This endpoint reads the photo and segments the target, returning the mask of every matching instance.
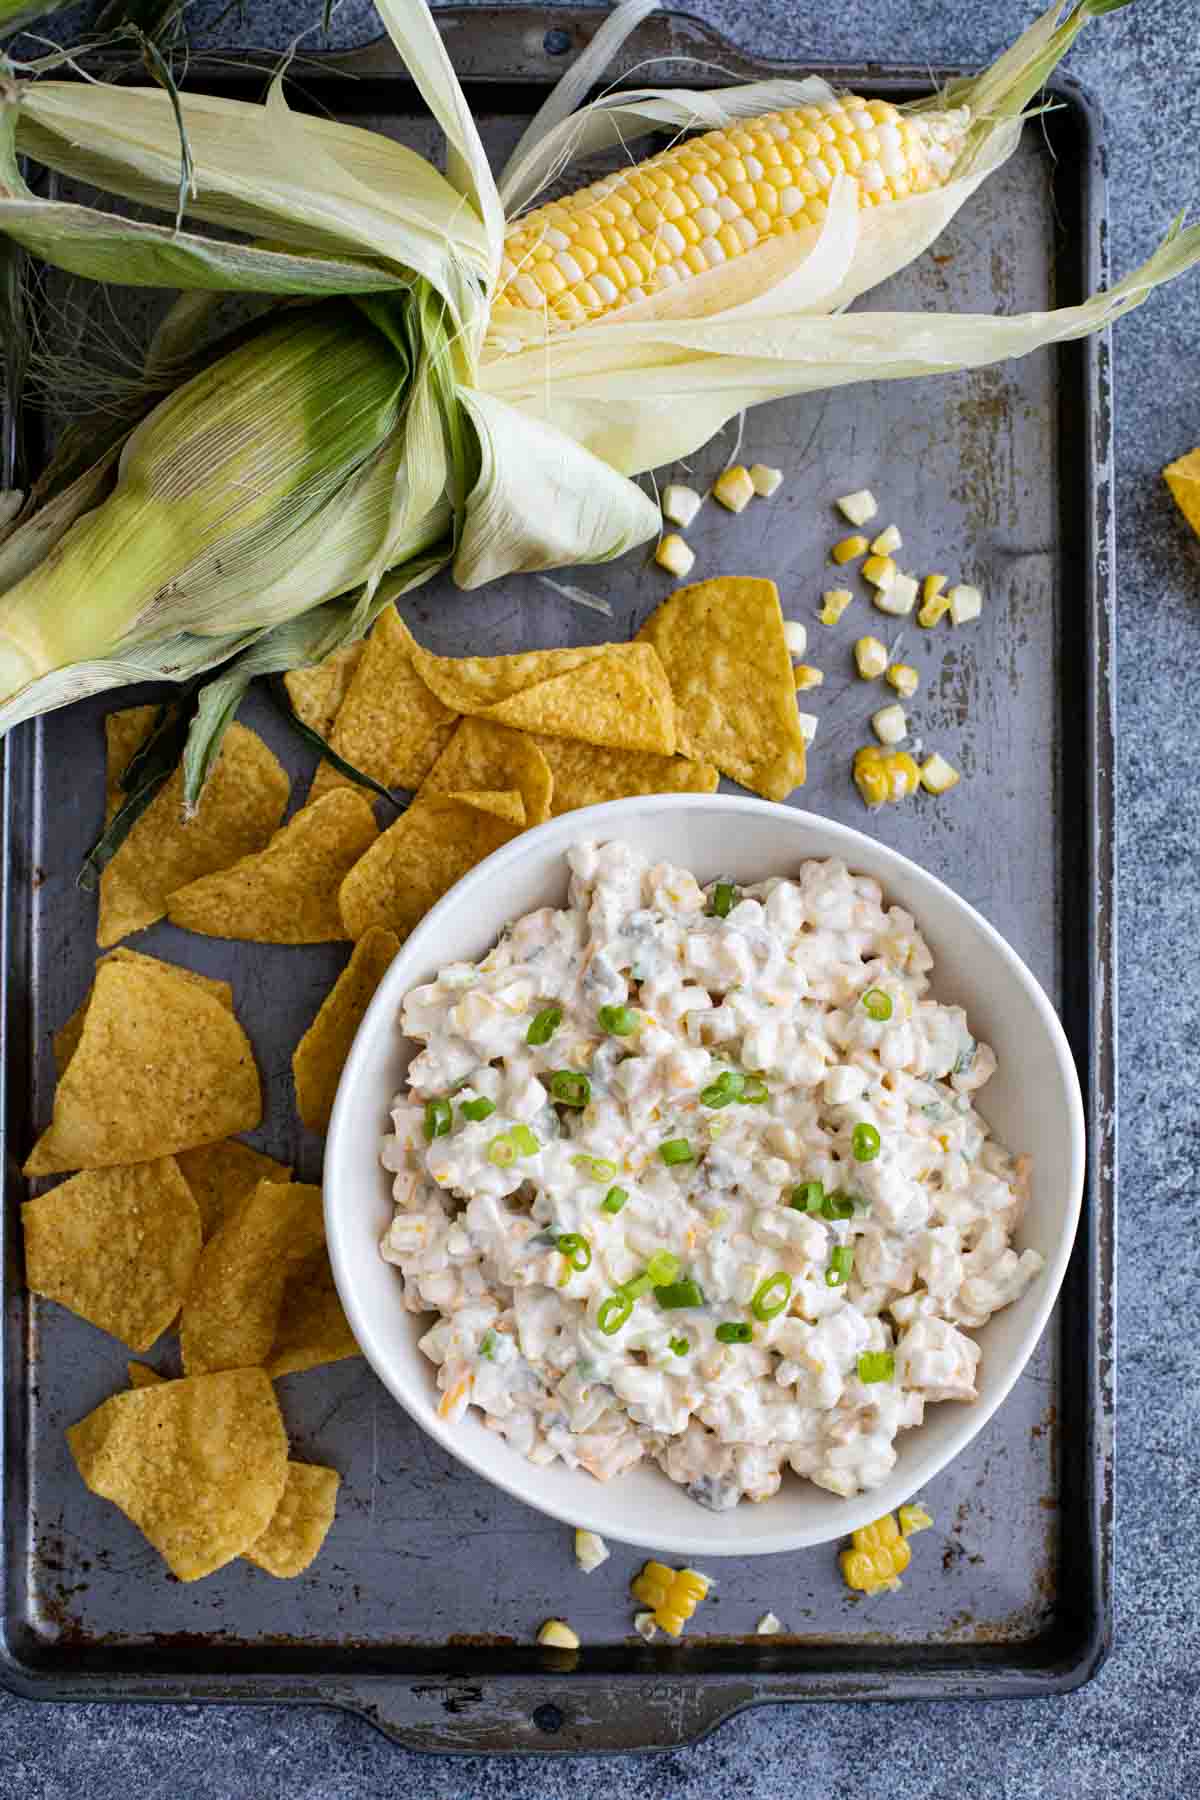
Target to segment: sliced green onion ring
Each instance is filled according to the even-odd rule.
[[[673,1282],[679,1274],[680,1262],[676,1255],[668,1251],[657,1251],[649,1258],[644,1271],[655,1288]]]
[[[795,1186],[791,1191],[788,1203],[792,1209],[816,1215],[822,1213],[825,1198],[823,1184],[819,1181],[810,1181]]]
[[[719,1342],[727,1344],[737,1344],[750,1342],[753,1337],[753,1328],[747,1321],[730,1321],[719,1324],[715,1330],[715,1337]]]
[[[727,881],[718,881],[714,886],[711,909],[711,914],[721,918],[727,917],[737,903],[739,897],[736,885]]]
[[[835,1288],[844,1285],[848,1280],[853,1268],[853,1248],[848,1245],[838,1245],[832,1250],[829,1264],[825,1272],[825,1282],[828,1287]]]
[[[610,1214],[617,1215],[629,1199],[628,1191],[622,1187],[615,1185],[608,1190],[602,1203],[602,1210]]]
[[[584,1170],[596,1181],[608,1180],[618,1172],[615,1162],[585,1154],[581,1154],[572,1158],[572,1166]]]
[[[701,1307],[705,1304],[705,1295],[692,1277],[685,1278],[655,1287],[655,1300],[662,1310],[674,1310]]]
[[[487,1157],[490,1163],[499,1168],[506,1168],[511,1166],[517,1158],[518,1153],[517,1146],[510,1133],[502,1133],[492,1139],[487,1148]]]
[[[424,1111],[424,1135],[429,1142],[449,1134],[452,1127],[452,1109],[449,1101],[443,1098],[427,1101]]]
[[[607,1005],[599,1008],[598,1019],[602,1030],[608,1034],[621,1037],[632,1035],[637,1028],[637,1014],[627,1005]]]
[[[529,1126],[523,1123],[519,1123],[512,1126],[509,1134],[519,1153],[524,1156],[537,1154],[541,1147],[540,1142]]]
[[[460,1103],[460,1111],[464,1119],[473,1122],[483,1121],[497,1110],[494,1102],[484,1096],[476,1099]]]
[[[620,1290],[604,1299],[598,1310],[597,1319],[597,1327],[604,1335],[613,1335],[621,1329],[630,1317],[633,1307],[633,1301],[626,1291]]]
[[[895,1358],[891,1351],[862,1352],[858,1358],[857,1369],[859,1380],[866,1384],[893,1380],[895,1372]]]
[[[583,1271],[590,1266],[592,1259],[591,1247],[586,1237],[578,1233],[563,1233],[556,1240],[556,1247],[576,1271]]]
[[[880,1134],[874,1125],[866,1122],[861,1122],[854,1126],[852,1137],[852,1148],[855,1159],[860,1162],[872,1161],[880,1154],[881,1144]]]
[[[541,1046],[549,1042],[562,1022],[562,1009],[558,1006],[550,1006],[539,1011],[529,1025],[526,1035],[526,1044],[532,1046]]]
[[[694,1154],[688,1138],[676,1138],[662,1141],[659,1146],[659,1154],[662,1161],[666,1166],[682,1165],[694,1161]]]
[[[785,1271],[779,1270],[764,1279],[757,1289],[751,1301],[751,1311],[758,1320],[765,1323],[776,1317],[786,1309],[791,1296],[793,1283],[792,1276]]]
[[[862,1003],[869,1016],[877,1022],[885,1022],[891,1019],[893,1012],[893,1004],[889,995],[882,989],[876,987],[868,990],[862,995]]]
[[[584,1108],[589,1104],[591,1096],[590,1082],[588,1076],[580,1072],[571,1070],[558,1070],[551,1074],[548,1085],[552,1099],[560,1104],[575,1108]]]
[[[836,1190],[823,1197],[821,1208],[822,1216],[831,1221],[843,1221],[853,1217],[855,1210],[854,1200],[848,1195]]]

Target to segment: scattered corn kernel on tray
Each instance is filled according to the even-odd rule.
[[[844,1580],[837,1544],[788,1556],[720,1561],[709,1589],[652,1570],[631,1593],[646,1556],[624,1546],[586,1573],[568,1530],[485,1484],[420,1433],[359,1358],[284,1377],[278,1386],[295,1456],[341,1473],[336,1517],[319,1556],[297,1580],[280,1581],[240,1558],[204,1580],[180,1584],[124,1516],[82,1487],[63,1432],[125,1382],[122,1345],[24,1288],[19,1250],[20,1162],[51,1112],[53,1036],[89,989],[95,958],[95,903],[74,877],[103,820],[105,698],[18,728],[4,764],[3,956],[6,1155],[3,1681],[25,1694],[50,1697],[304,1701],[352,1707],[412,1747],[466,1751],[639,1749],[688,1742],[745,1704],[793,1699],[1010,1696],[1066,1689],[1094,1669],[1109,1635],[1113,1066],[1110,399],[1103,339],[936,381],[865,385],[755,409],[736,450],[729,432],[665,479],[705,495],[729,462],[772,470],[740,513],[709,500],[680,532],[694,560],[687,579],[756,575],[776,582],[799,661],[820,673],[797,703],[816,723],[796,804],[876,834],[952,884],[1012,941],[1060,1007],[1089,1094],[1092,1162],[1081,1237],[1053,1325],[1006,1405],[918,1500],[933,1523],[909,1539],[890,1525],[865,1547],[905,1565],[897,1587],[866,1595]],[[870,308],[1034,309],[1070,304],[1106,279],[1099,119],[1076,88],[1059,82],[1056,104],[924,256],[868,299]],[[136,947],[231,981],[264,1078],[265,1120],[251,1141],[307,1182],[320,1181],[321,1139],[297,1120],[289,1059],[346,958],[347,946],[232,945],[157,923]],[[529,576],[464,595],[441,578],[402,603],[403,617],[423,646],[456,655],[629,638],[678,583],[650,550],[571,578],[612,610],[610,617]],[[541,10],[443,14],[446,38],[491,152],[503,155],[596,16]],[[385,128],[428,154],[434,141],[383,43],[346,57],[309,60],[302,83],[312,105]],[[832,561],[833,545],[858,529],[835,503],[864,489],[879,503],[864,531],[905,572],[955,586],[962,622],[878,606],[858,564]],[[871,715],[902,706],[909,736],[959,774],[869,813],[851,775],[856,752],[889,739]],[[649,20],[624,49],[622,65],[673,54],[664,82],[693,80],[700,60],[744,81],[777,71],[737,53],[692,20]],[[278,715],[256,700],[242,713],[287,766],[296,804],[315,763]],[[928,86],[928,72],[817,68],[838,86],[901,99]],[[634,1618],[658,1599],[683,1626],[681,1635],[640,1636]],[[865,679],[863,637],[916,677]],[[211,85],[241,92],[227,68],[204,72]]]

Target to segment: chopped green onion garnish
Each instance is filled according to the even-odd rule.
[[[825,1195],[822,1182],[811,1181],[793,1187],[788,1203],[792,1209],[816,1215],[822,1212]]]
[[[736,886],[729,882],[720,881],[714,886],[711,909],[713,915],[726,918],[738,901],[738,891]]]
[[[730,1344],[751,1342],[753,1335],[751,1324],[744,1322],[726,1322],[717,1326],[715,1332],[716,1339],[720,1342]]]
[[[626,1203],[629,1197],[627,1190],[619,1186],[613,1186],[608,1191],[602,1203],[602,1210],[614,1215],[618,1214]]]
[[[655,1287],[655,1298],[660,1308],[667,1310],[700,1307],[705,1304],[704,1294],[698,1285],[691,1277]]]
[[[852,1217],[855,1210],[855,1203],[851,1197],[839,1191],[824,1196],[821,1208],[822,1213],[825,1218],[832,1221],[843,1221]]]
[[[637,1014],[626,1005],[606,1005],[599,1009],[598,1018],[602,1030],[611,1035],[622,1036],[629,1036],[637,1029]]]
[[[751,1301],[751,1310],[761,1322],[768,1322],[785,1310],[790,1298],[793,1284],[791,1275],[784,1271],[776,1271],[760,1284]]]
[[[541,1148],[539,1141],[529,1126],[521,1122],[512,1127],[509,1134],[519,1153],[524,1156],[536,1154]]]
[[[517,1158],[517,1146],[510,1133],[502,1133],[491,1140],[487,1148],[488,1161],[497,1167],[504,1168],[511,1166]]]
[[[631,1302],[647,1294],[653,1286],[649,1276],[644,1272],[620,1285],[618,1292],[628,1296]]]
[[[689,1140],[685,1138],[677,1138],[663,1141],[659,1146],[659,1155],[664,1165],[671,1166],[688,1163],[695,1159]]]
[[[825,1284],[832,1288],[844,1285],[852,1272],[853,1262],[853,1248],[848,1245],[839,1245],[832,1250],[829,1264],[825,1272]]]
[[[619,1291],[605,1298],[598,1309],[597,1320],[598,1329],[605,1335],[614,1335],[627,1321],[633,1309],[633,1300],[625,1291]]]
[[[895,1363],[894,1354],[890,1351],[878,1351],[859,1354],[857,1367],[859,1380],[866,1384],[893,1380],[895,1371]]]
[[[707,1107],[716,1108],[723,1107],[740,1098],[745,1084],[745,1078],[741,1073],[725,1069],[717,1079],[702,1090],[700,1096],[701,1103]]]
[[[590,1101],[591,1091],[589,1078],[585,1074],[569,1070],[554,1071],[549,1080],[549,1088],[552,1099],[561,1104],[576,1108],[586,1107]]]
[[[885,991],[879,988],[871,988],[863,994],[862,1003],[869,1016],[877,1022],[885,1022],[892,1017],[893,1005],[891,998]]]
[[[652,1285],[656,1287],[673,1282],[679,1273],[680,1263],[677,1256],[667,1251],[657,1251],[649,1258],[644,1272],[650,1279]]]
[[[452,1125],[452,1111],[449,1101],[445,1099],[437,1099],[427,1102],[424,1111],[424,1136],[430,1141],[450,1133]]]
[[[881,1147],[880,1133],[873,1125],[863,1122],[855,1126],[852,1135],[852,1146],[855,1159],[860,1162],[872,1161],[879,1155]]]
[[[538,1011],[529,1026],[526,1035],[526,1043],[531,1046],[540,1046],[549,1042],[562,1021],[562,1009],[556,1005]]]
[[[496,1343],[496,1336],[493,1331],[488,1330],[481,1341],[479,1349],[482,1357],[489,1360],[494,1360],[494,1355]]]
[[[743,1104],[761,1104],[769,1098],[769,1090],[765,1081],[757,1075],[749,1075],[744,1078],[744,1084],[740,1098]]]
[[[460,1104],[460,1111],[464,1119],[472,1122],[483,1121],[496,1111],[495,1103],[485,1097],[480,1097]]]
[[[691,1347],[689,1338],[683,1336],[669,1338],[669,1347],[673,1354],[680,1356],[687,1353]]]
[[[572,1158],[572,1166],[585,1170],[596,1181],[609,1179],[618,1172],[615,1162],[586,1155],[579,1155]]]
[[[581,1271],[589,1267],[592,1259],[591,1247],[587,1239],[579,1233],[565,1233],[556,1238],[556,1248],[564,1256],[574,1269]]]

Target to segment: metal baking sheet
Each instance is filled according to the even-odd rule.
[[[242,1562],[184,1587],[120,1513],[83,1490],[66,1451],[64,1428],[125,1382],[122,1346],[22,1289],[17,1166],[52,1106],[51,1034],[85,993],[93,965],[94,906],[73,879],[102,816],[102,698],[17,730],[5,746],[2,916],[5,1163],[3,1681],[26,1696],[289,1700],[350,1706],[413,1747],[465,1751],[640,1749],[689,1741],[741,1706],[772,1699],[1026,1695],[1062,1690],[1088,1678],[1103,1656],[1110,1630],[1113,1109],[1111,452],[1107,346],[1102,339],[941,381],[871,385],[765,407],[748,416],[744,452],[786,472],[780,494],[737,520],[708,507],[691,534],[699,574],[763,572],[778,580],[788,616],[804,619],[827,684],[809,700],[822,722],[802,805],[862,828],[868,824],[846,774],[872,703],[848,671],[865,601],[829,634],[813,620],[840,493],[869,484],[904,530],[911,566],[962,572],[990,596],[982,621],[964,633],[904,631],[923,684],[912,709],[924,738],[963,769],[965,782],[947,801],[887,811],[867,827],[950,882],[1014,943],[1060,1006],[1088,1095],[1092,1154],[1083,1225],[1059,1309],[1029,1368],[997,1416],[924,1494],[937,1528],[918,1539],[904,1592],[867,1602],[844,1591],[831,1547],[719,1565],[719,1584],[680,1646],[646,1646],[632,1634],[627,1585],[641,1558],[623,1546],[590,1578],[576,1572],[569,1532],[486,1485],[425,1438],[360,1361],[287,1378],[280,1393],[297,1455],[335,1465],[345,1477],[335,1526],[317,1563],[301,1580],[281,1584]],[[1099,118],[1077,88],[1060,81],[1056,108],[915,266],[868,298],[871,308],[1023,309],[1070,303],[1106,278]],[[232,945],[156,926],[136,943],[201,971],[229,976],[263,1071],[269,1111],[253,1142],[319,1180],[321,1143],[299,1129],[291,1104],[289,1055],[347,952]],[[523,577],[468,596],[433,583],[404,607],[417,636],[443,652],[626,637],[670,585],[638,556],[576,578],[613,605],[612,625]],[[503,153],[572,45],[591,34],[599,14],[538,10],[441,14],[439,19],[491,149]],[[300,84],[311,101],[430,149],[431,135],[386,45],[307,65]],[[661,52],[720,65],[741,80],[776,68],[741,56],[693,20],[652,19],[626,49],[625,65]],[[901,97],[928,84],[929,72],[829,69],[833,81]],[[574,1669],[531,1643],[540,1620],[565,1613],[585,1643]],[[311,768],[276,717],[252,703],[245,712],[299,778]],[[698,485],[723,465],[728,437],[693,460]],[[786,1622],[786,1636],[756,1638],[755,1620],[770,1608]],[[215,74],[227,91],[253,91],[223,63]],[[151,1360],[174,1367],[169,1342]]]

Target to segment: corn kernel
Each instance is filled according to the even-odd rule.
[[[698,1604],[704,1599],[711,1585],[707,1577],[689,1567],[678,1571],[650,1560],[630,1585],[633,1596],[651,1610],[653,1623],[676,1638],[680,1635],[687,1620],[692,1617]]]
[[[755,494],[760,497],[769,498],[778,490],[783,480],[782,470],[756,463],[749,468],[749,475]]]
[[[961,778],[959,773],[940,753],[934,752],[921,767],[920,774],[921,782],[927,791],[936,795],[943,794],[958,784]]]
[[[888,802],[897,803],[913,794],[920,783],[921,775],[917,764],[909,753],[892,749],[882,749],[875,745],[867,745],[856,751],[853,766],[853,778],[866,805],[873,810]]]
[[[885,679],[902,698],[911,698],[916,692],[919,685],[919,675],[917,670],[911,665],[897,663],[887,667]]]
[[[784,627],[785,643],[790,656],[794,660],[803,659],[807,648],[807,629],[801,621],[786,621]]]
[[[872,680],[882,674],[887,665],[887,650],[880,640],[873,636],[862,636],[855,643],[853,652],[858,675],[865,680]]]
[[[887,556],[869,556],[863,565],[861,573],[865,579],[881,591],[885,591],[891,587],[896,578],[898,571],[894,560]]]
[[[978,588],[965,584],[959,584],[951,588],[947,597],[952,621],[956,625],[961,625],[980,616],[982,608],[982,596]]]
[[[854,598],[850,590],[838,589],[824,591],[822,598],[823,603],[818,615],[819,621],[828,626],[836,624]]]
[[[769,1611],[761,1616],[756,1625],[756,1635],[776,1635],[783,1630],[782,1622],[773,1612]]]
[[[942,591],[946,586],[947,578],[944,574],[936,573],[925,576],[922,591],[922,605],[917,616],[917,623],[925,629],[932,629],[949,610],[949,599]]]
[[[663,493],[661,507],[664,517],[686,529],[691,524],[702,505],[702,496],[692,488],[681,484],[669,484]]]
[[[824,678],[823,672],[813,666],[805,664],[799,664],[794,667],[794,685],[798,692],[808,691],[823,684]]]
[[[655,552],[655,562],[675,577],[684,578],[694,566],[695,554],[677,533],[669,533],[662,538]]]
[[[900,530],[892,523],[880,533],[870,545],[870,549],[873,554],[881,556],[889,556],[902,547],[902,538]]]
[[[897,703],[892,703],[874,712],[871,720],[872,726],[881,742],[890,746],[901,742],[907,734],[907,719],[902,707]]]
[[[722,473],[713,486],[713,496],[728,510],[736,514],[742,511],[754,495],[755,490],[749,472],[744,466],[735,465]]]
[[[837,507],[851,524],[861,527],[874,518],[878,510],[878,505],[872,493],[868,490],[860,490],[855,493],[839,498],[836,502]]]
[[[887,589],[881,589],[873,596],[876,608],[891,615],[902,616],[911,612],[916,600],[918,589],[918,582],[909,575],[897,572]]]
[[[650,1642],[657,1634],[657,1627],[654,1612],[646,1610],[637,1613],[634,1621],[635,1629],[646,1642]]]
[[[868,549],[868,540],[861,535],[856,534],[845,537],[832,547],[831,556],[835,563],[842,565],[865,554]]]
[[[609,1558],[611,1553],[605,1541],[597,1533],[583,1529],[577,1529],[574,1538],[574,1547],[577,1563],[583,1572],[591,1573]]]
[[[852,1533],[852,1548],[839,1553],[839,1564],[847,1586],[870,1595],[900,1588],[900,1576],[911,1560],[911,1550],[901,1534],[894,1516],[890,1514],[870,1525],[859,1528]]]
[[[802,736],[807,744],[811,744],[815,739],[819,722],[818,716],[813,714],[801,711],[797,716]]]
[[[580,1640],[576,1632],[564,1621],[557,1619],[548,1619],[542,1624],[537,1634],[537,1642],[542,1645],[565,1649],[577,1650],[580,1646]]]
[[[898,1521],[902,1536],[907,1537],[932,1527],[934,1523],[933,1518],[925,1508],[917,1502],[900,1506],[898,1510]]]

